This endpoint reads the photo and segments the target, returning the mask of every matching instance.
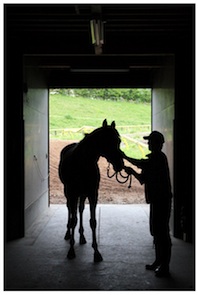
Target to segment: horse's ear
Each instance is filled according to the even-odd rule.
[[[114,128],[115,128],[116,125],[114,120],[111,124],[111,127]]]
[[[106,118],[103,122],[103,123],[102,127],[105,128],[107,127],[107,121]]]

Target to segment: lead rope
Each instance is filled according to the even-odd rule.
[[[126,176],[122,175],[121,172],[114,172],[111,176],[110,173],[110,163],[108,163],[107,172],[107,176],[110,178],[114,177],[116,174],[116,179],[119,183],[123,184],[127,182],[129,179],[129,183],[128,188],[131,188],[132,180],[132,176],[131,174]],[[122,182],[118,177],[119,174],[124,180]]]

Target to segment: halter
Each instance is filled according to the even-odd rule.
[[[121,172],[114,172],[111,176],[109,172],[110,168],[110,162],[108,163],[107,172],[107,176],[110,178],[114,177],[116,174],[116,179],[119,183],[123,184],[127,182],[129,178],[129,183],[128,188],[131,188],[132,180],[132,176],[131,174],[126,176],[122,175]],[[122,180],[122,181],[118,179],[118,175],[119,175],[125,180]]]

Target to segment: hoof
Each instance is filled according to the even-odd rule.
[[[75,252],[73,248],[70,248],[69,252],[68,250],[67,258],[70,259],[74,259],[76,257]]]
[[[86,244],[86,240],[83,234],[81,237],[80,235],[80,243],[81,245]]]
[[[67,231],[64,238],[66,240],[70,240],[71,236],[70,232]]]
[[[94,255],[94,262],[99,262],[103,261],[102,255],[98,252],[95,252]]]

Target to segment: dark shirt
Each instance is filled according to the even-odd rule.
[[[136,162],[137,167],[141,168],[142,169],[141,178],[141,182],[145,184],[145,196],[147,203],[154,203],[158,202],[162,204],[165,202],[170,201],[171,197],[172,198],[170,177],[168,163],[166,155],[161,151],[157,151],[159,152],[152,152],[151,154],[147,155],[148,159],[137,160],[137,164]]]

